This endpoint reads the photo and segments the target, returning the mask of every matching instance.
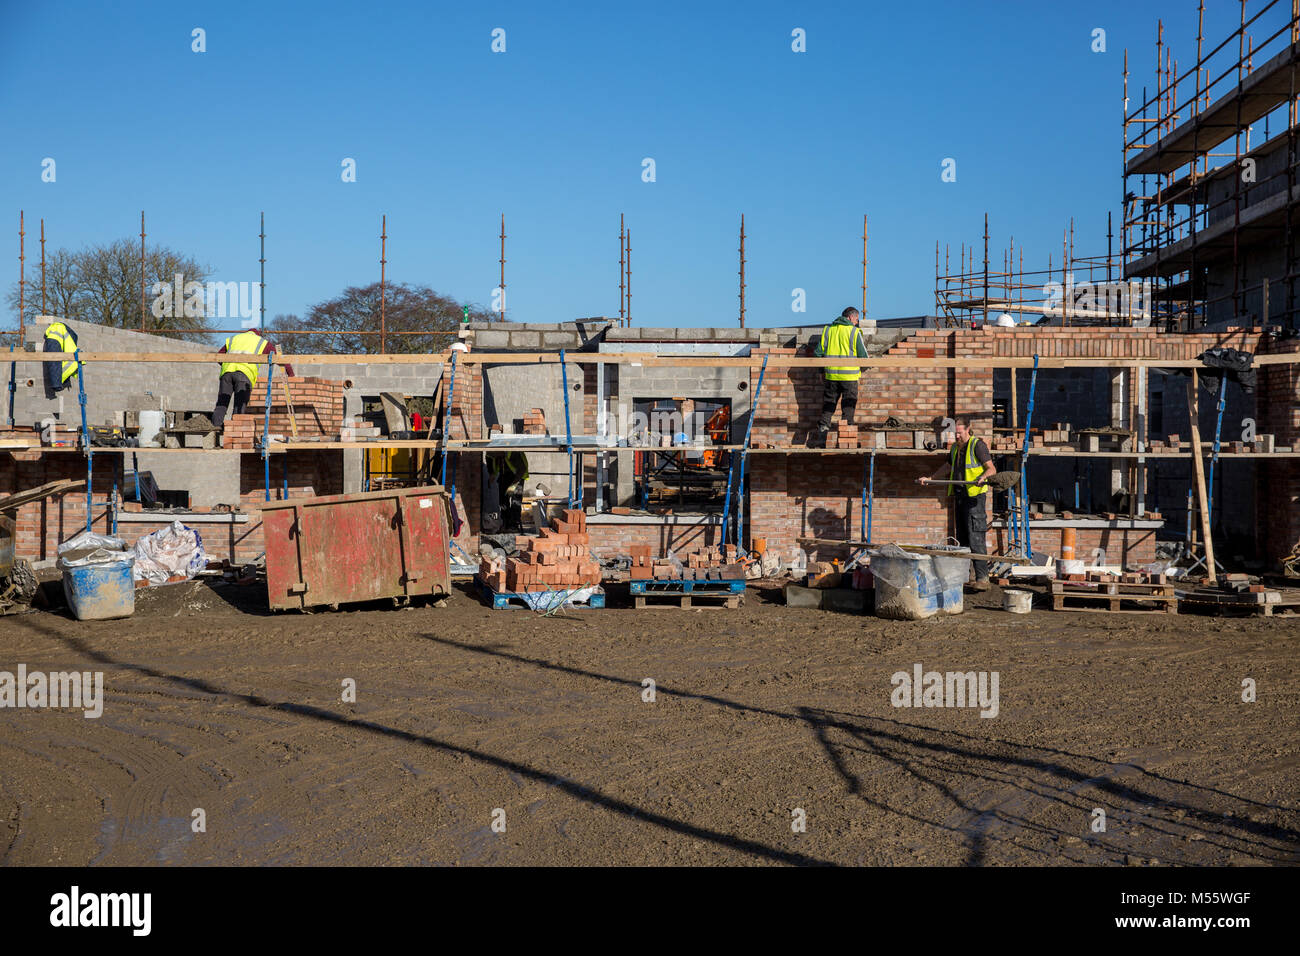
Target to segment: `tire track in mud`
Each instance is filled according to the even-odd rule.
[[[93,731],[81,717],[33,736],[1,715],[0,835],[18,829],[0,860],[38,862],[43,845],[104,862],[451,863],[1094,862],[1131,857],[1202,863],[1234,858],[1280,862],[1294,847],[1295,799],[1266,797],[1294,775],[1294,697],[1207,723],[1217,704],[1193,697],[1245,668],[1278,686],[1295,683],[1296,667],[1276,641],[1282,630],[1238,621],[1225,633],[1094,625],[1094,616],[1037,614],[1011,627],[986,610],[945,629],[755,605],[735,614],[604,612],[574,621],[492,612],[454,595],[448,609],[277,617],[273,627],[254,626],[232,609],[215,607],[200,624],[143,606],[134,622],[87,628],[60,619],[22,632],[12,649],[28,661],[96,662],[109,678],[108,722]],[[888,707],[889,672],[913,662],[1014,673],[998,721],[943,712],[905,713]],[[1106,842],[1082,836],[1089,804],[1111,807]],[[209,834],[188,836],[187,803],[209,809]],[[338,678],[357,678],[361,705],[337,701]],[[791,835],[789,810],[808,807],[810,832]],[[497,835],[486,824],[495,806],[507,808],[509,829]],[[640,702],[644,675],[659,681],[658,703]]]

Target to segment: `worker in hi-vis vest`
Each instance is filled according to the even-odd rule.
[[[858,385],[861,375],[861,366],[829,367],[824,368],[824,384],[822,410],[816,437],[808,442],[810,447],[823,447],[838,402],[840,406],[843,420],[852,424],[858,397]],[[814,349],[814,355],[818,357],[848,357],[867,358],[868,354],[859,326],[860,314],[856,308],[847,307],[833,323],[824,327]]]
[[[46,399],[54,399],[59,391],[71,386],[73,377],[79,373],[81,364],[73,359],[61,363],[51,362],[43,362]],[[45,330],[43,352],[75,352],[78,346],[76,334],[61,321],[53,321]]]
[[[955,440],[946,463],[932,474],[918,479],[923,486],[934,480],[968,482],[968,485],[947,485],[947,495],[955,506],[955,535],[959,543],[977,554],[986,554],[988,481],[997,471],[986,443],[971,432],[972,417],[964,416],[957,419],[954,426]],[[976,591],[988,590],[989,584],[989,566],[987,560],[977,559],[972,561],[975,580],[971,586]]]
[[[219,392],[211,423],[217,428],[221,428],[232,398],[234,403],[233,414],[242,414],[246,409],[252,389],[258,383],[258,365],[254,363],[233,361],[222,363],[220,371]],[[257,328],[228,337],[219,352],[234,356],[243,354],[258,355],[276,352],[275,346],[262,336]],[[294,374],[292,366],[286,365],[285,370],[290,377]]]
[[[521,520],[523,484],[529,479],[527,455],[519,451],[487,454],[485,464],[492,483],[496,487],[497,501],[490,503],[496,506],[498,518],[498,530],[519,527]]]

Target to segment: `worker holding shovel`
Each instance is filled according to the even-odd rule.
[[[957,541],[977,554],[986,554],[987,511],[986,505],[989,482],[997,473],[987,444],[971,432],[972,419],[965,415],[955,422],[955,441],[947,463],[930,476],[919,477],[918,482],[924,486],[934,482],[947,484],[947,495],[954,500]],[[987,560],[972,560],[975,580],[971,586],[973,590],[982,591],[989,589],[989,565]]]

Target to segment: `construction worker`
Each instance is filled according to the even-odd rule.
[[[60,363],[50,362],[43,363],[46,399],[54,399],[58,392],[70,386],[72,377],[79,373],[81,363],[71,360]],[[61,321],[53,321],[45,330],[43,352],[75,352],[78,346],[76,334]]]
[[[212,423],[217,429],[221,429],[233,395],[234,405],[233,413],[237,415],[245,412],[252,389],[258,382],[258,365],[253,363],[227,362],[222,364],[217,402],[212,415]],[[258,329],[254,328],[227,338],[219,353],[256,355],[274,353],[276,347],[262,336]],[[285,365],[286,373],[292,377],[294,373],[291,365]]]
[[[822,413],[816,438],[809,441],[810,447],[824,447],[837,403],[840,404],[843,420],[852,423],[856,407],[861,366],[846,367],[825,367]],[[867,358],[868,354],[859,326],[860,314],[857,309],[848,306],[833,323],[824,327],[813,353],[818,357],[850,357]]]
[[[957,419],[954,428],[956,440],[951,450],[948,462],[931,475],[918,478],[919,483],[925,485],[936,480],[962,481],[971,483],[967,485],[947,485],[947,496],[954,501],[956,536],[958,542],[978,554],[987,553],[986,549],[988,481],[997,471],[986,443],[972,433],[972,419],[968,415]],[[989,589],[989,566],[986,560],[976,559],[972,561],[975,579],[970,588],[977,591]]]
[[[503,453],[495,453],[487,455],[487,469],[497,486],[499,512],[503,527],[516,527],[520,524],[521,510],[518,506],[512,507],[512,492],[529,478],[527,456],[519,451],[510,451]],[[520,488],[516,495],[522,492]]]

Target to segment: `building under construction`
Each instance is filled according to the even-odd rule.
[[[1162,22],[1158,27],[1155,74],[1150,85],[1125,72],[1123,252],[1125,277],[1154,280],[1162,315],[1172,328],[1279,325],[1297,327],[1297,160],[1297,96],[1300,92],[1300,20],[1294,0],[1272,0],[1251,13],[1243,2],[1238,30],[1211,47],[1203,35],[1204,3],[1200,6],[1195,56],[1180,58],[1164,41]]]

